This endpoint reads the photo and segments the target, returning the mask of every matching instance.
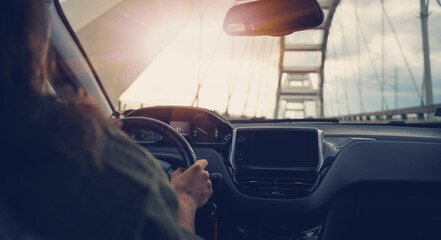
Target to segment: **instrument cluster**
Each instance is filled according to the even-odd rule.
[[[222,143],[220,144],[227,143],[231,138],[232,134],[226,129],[217,123],[207,116],[199,115],[193,118],[190,123],[190,137],[193,142],[198,143]]]
[[[222,144],[226,143],[230,140],[232,135],[228,128],[227,128],[208,115],[200,114],[194,117],[189,121],[170,121],[170,125],[178,131],[182,135],[188,139],[191,143],[202,144]]]
[[[200,108],[184,107],[175,106],[171,107],[162,106],[160,107],[155,107],[139,109],[129,114],[128,116],[136,116],[151,117],[169,124],[172,127],[188,140],[190,144],[201,145],[207,144],[216,145],[223,145],[231,141],[233,128],[230,123],[219,115],[209,110]],[[143,130],[139,130],[142,132],[137,132],[131,137],[137,140],[146,141],[154,139],[158,140],[159,137],[149,131]],[[137,139],[141,136],[142,139]]]

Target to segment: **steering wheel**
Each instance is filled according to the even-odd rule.
[[[126,132],[132,129],[146,129],[161,135],[169,141],[179,152],[182,157],[187,168],[194,164],[196,160],[196,156],[191,146],[188,142],[178,131],[167,124],[163,122],[156,119],[145,117],[127,117],[120,120],[123,122],[122,130]]]

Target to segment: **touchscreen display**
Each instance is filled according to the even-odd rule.
[[[305,167],[316,167],[318,163],[318,137],[317,132],[277,131],[254,131],[252,139],[252,152],[251,165],[256,166],[280,168]]]

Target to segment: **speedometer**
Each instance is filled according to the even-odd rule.
[[[219,130],[216,124],[208,117],[200,115],[198,115],[191,120],[190,127],[191,137],[194,142],[201,143],[215,143],[219,142],[219,138],[220,134]]]

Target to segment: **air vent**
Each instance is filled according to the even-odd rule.
[[[235,180],[239,190],[245,194],[252,196],[270,198],[296,198],[305,196],[309,194],[317,179],[317,174],[315,171],[297,170],[239,170],[235,172]]]

